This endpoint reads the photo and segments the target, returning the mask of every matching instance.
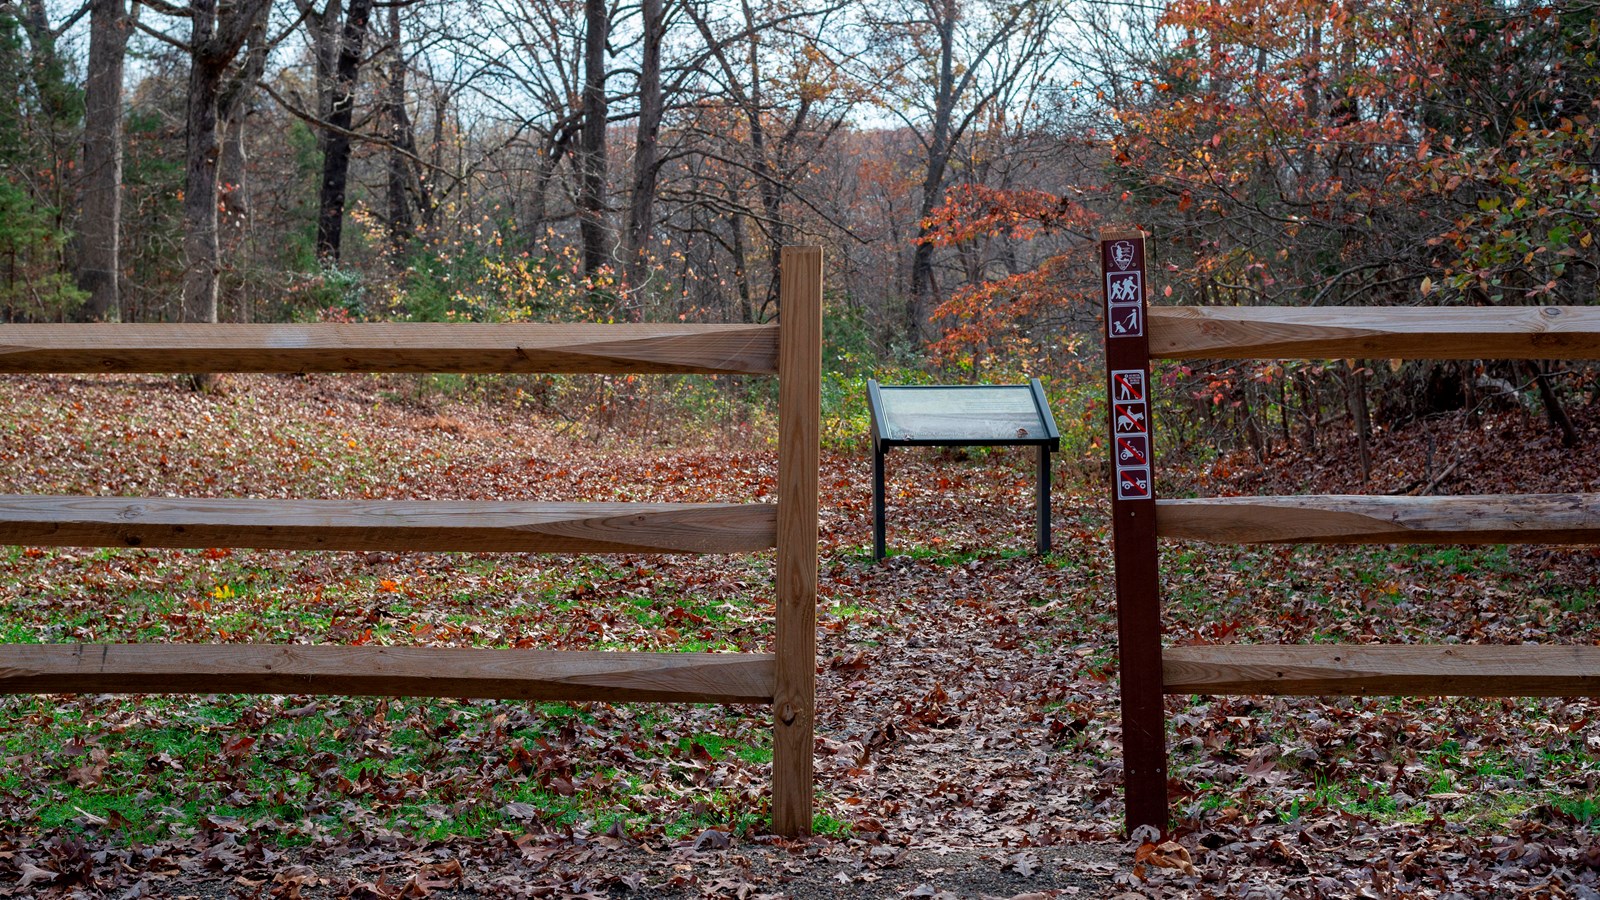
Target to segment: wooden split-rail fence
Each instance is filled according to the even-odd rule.
[[[1600,307],[1415,308],[1149,307],[1144,234],[1130,231],[1105,233],[1100,244],[1106,319],[1107,382],[1113,474],[1113,533],[1118,609],[1127,827],[1166,830],[1169,824],[1164,695],[1600,696],[1600,647],[1565,645],[1219,645],[1162,647],[1158,538],[1234,543],[1424,544],[1600,544],[1600,494],[1491,495],[1446,497],[1333,495],[1157,500],[1154,489],[1151,359],[1600,359]]]
[[[0,373],[684,373],[777,375],[780,381],[777,504],[274,500],[39,496],[0,496],[0,543],[41,546],[586,553],[744,553],[776,548],[774,640],[771,653],[649,653],[408,647],[229,644],[0,645],[0,693],[277,693],[585,701],[767,703],[773,710],[772,829],[787,836],[811,832],[812,821],[822,277],[821,248],[795,247],[782,250],[779,325],[610,325],[456,324],[174,325],[0,325]]]

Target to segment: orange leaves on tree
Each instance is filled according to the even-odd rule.
[[[1005,190],[974,184],[954,186],[947,191],[945,202],[923,223],[930,233],[923,239],[939,246],[948,246],[988,237],[1006,237],[1015,240],[1028,240],[1057,229],[1085,227],[1093,221],[1094,215],[1078,203],[1064,197],[1037,190]]]
[[[934,318],[944,324],[944,335],[932,348],[937,355],[953,361],[986,348],[1016,353],[1031,350],[1030,326],[1065,306],[1075,305],[1084,293],[1071,287],[1074,280],[1065,274],[1085,265],[1082,252],[1076,252],[1047,258],[1033,270],[993,280],[978,280],[960,289],[934,311]],[[951,187],[944,202],[923,224],[929,229],[925,240],[941,247],[994,240],[1027,241],[1060,231],[1085,231],[1091,229],[1099,217],[1080,203],[1066,197],[1031,189],[1002,189],[972,184]]]

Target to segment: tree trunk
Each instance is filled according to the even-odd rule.
[[[190,67],[187,103],[187,154],[183,212],[186,225],[184,242],[186,263],[183,285],[181,319],[187,322],[217,322],[217,280],[220,267],[217,204],[220,145],[218,130],[218,103],[226,60],[219,63],[201,50],[215,41],[217,0],[193,0],[192,37],[194,52]]]
[[[728,217],[730,236],[730,251],[735,269],[734,273],[738,300],[738,321],[747,324],[753,324],[755,320],[750,280],[748,270],[748,262],[743,233],[744,229],[744,217],[736,213]],[[732,207],[736,199],[734,187],[728,184],[729,202]]]
[[[56,231],[67,232],[67,214],[70,203],[68,192],[69,175],[77,156],[75,132],[80,113],[75,87],[68,77],[66,63],[57,46],[57,33],[50,27],[45,0],[27,0],[18,20],[27,34],[31,48],[29,66],[42,118],[41,126],[35,133],[43,137],[50,164],[48,182],[39,186],[40,194],[47,198],[53,214],[51,222]],[[65,247],[57,244],[54,249],[60,263],[65,264]]]
[[[654,223],[654,205],[659,167],[658,138],[664,111],[664,100],[661,81],[661,53],[665,20],[662,0],[641,0],[643,40],[639,81],[639,116],[636,131],[633,180],[627,226],[626,283],[633,296],[628,308],[628,319],[638,321],[641,316],[650,263],[650,236]]]
[[[1580,440],[1579,434],[1565,408],[1548,375],[1540,363],[1532,360],[1524,360],[1525,370],[1535,379],[1549,422],[1562,433],[1562,446],[1569,449],[1578,447]]]
[[[584,273],[588,276],[595,276],[607,263],[609,238],[606,211],[605,185],[607,172],[606,148],[607,114],[605,55],[610,27],[607,0],[584,0],[586,30],[585,37],[585,78],[582,98],[584,115],[580,138],[582,171],[578,203]]]
[[[391,5],[388,10],[388,36],[393,52],[388,88],[387,110],[391,131],[391,148],[388,154],[388,226],[392,253],[396,265],[402,264],[414,227],[411,205],[408,195],[409,161],[401,150],[415,152],[415,140],[406,105],[406,62],[402,47],[402,37],[398,6]]]
[[[325,264],[337,264],[341,256],[342,234],[351,149],[350,129],[353,123],[353,110],[364,46],[373,0],[351,0],[347,10],[339,47],[331,109],[327,120],[331,126],[326,134],[316,242],[317,257]]]
[[[232,257],[242,254],[247,244],[253,244],[254,235],[249,199],[249,168],[247,134],[247,111],[243,103],[228,104],[224,102],[220,125],[222,142],[219,169],[220,197],[219,208],[219,246],[227,256]],[[235,278],[229,294],[237,292],[237,297],[226,297],[235,314],[231,321],[250,322],[253,316],[250,277]]]
[[[259,35],[261,22],[271,0],[236,0],[220,18],[216,0],[193,0],[191,7],[191,53],[187,107],[187,138],[185,188],[183,211],[186,225],[184,241],[185,257],[181,319],[190,322],[218,322],[217,292],[220,256],[218,237],[218,170],[221,147],[218,123],[225,73],[251,34]],[[232,93],[239,97],[249,77],[242,77]],[[257,48],[263,59],[266,47]]]
[[[926,223],[943,197],[944,180],[950,154],[950,132],[956,97],[953,53],[957,13],[953,0],[944,0],[941,13],[935,23],[939,39],[939,59],[935,97],[933,131],[929,141],[922,191],[917,240],[913,255],[911,274],[911,296],[907,306],[907,336],[919,344],[928,336],[927,327],[934,287],[933,272],[933,246],[925,240],[931,231]]]
[[[90,42],[86,77],[81,212],[79,223],[78,286],[90,294],[82,314],[92,321],[113,321],[121,318],[119,286],[119,228],[121,219],[124,61],[130,24],[124,0],[93,0],[90,13]]]
[[[435,84],[431,101],[432,124],[428,173],[438,173],[444,169],[445,127],[446,117],[449,111],[450,95]],[[443,197],[434,198],[428,189],[426,180],[419,178],[423,186],[423,193],[418,197],[423,229],[432,234],[439,226],[439,209],[443,202]],[[444,181],[446,197],[449,190],[448,182]]]
[[[1350,379],[1349,402],[1358,441],[1358,452],[1363,484],[1369,482],[1371,477],[1371,432],[1370,415],[1366,387],[1365,367],[1363,361],[1357,360]]]
[[[1318,449],[1318,435],[1320,412],[1320,404],[1313,403],[1314,393],[1310,385],[1311,375],[1307,372],[1297,373],[1295,380],[1302,406],[1303,419],[1307,446],[1314,451]]]
[[[318,120],[327,121],[332,114],[342,9],[341,0],[328,0],[324,9],[319,13],[311,0],[296,0],[297,9],[305,20],[310,41],[317,104],[316,113]],[[318,153],[325,151],[327,131],[316,128],[315,134]]]
[[[1239,390],[1240,404],[1238,408],[1239,420],[1247,440],[1259,463],[1264,463],[1267,448],[1265,434],[1254,414],[1254,406],[1251,402],[1252,386],[1248,382],[1241,385]]]

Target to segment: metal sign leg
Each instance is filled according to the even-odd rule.
[[[1047,446],[1039,445],[1038,450],[1037,529],[1037,550],[1040,555],[1048,555],[1051,551],[1051,488],[1050,451]]]
[[[886,448],[876,447],[874,454],[873,497],[873,535],[874,561],[881,561],[886,557],[885,466]]]

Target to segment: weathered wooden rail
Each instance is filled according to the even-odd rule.
[[[1378,358],[1383,359],[1600,359],[1600,307],[1441,308],[1149,308],[1143,236],[1139,231],[1104,234],[1101,249],[1107,318],[1107,377],[1113,456],[1113,531],[1119,623],[1128,829],[1149,825],[1164,832],[1169,825],[1164,694],[1560,696],[1600,696],[1600,647],[1548,645],[1218,645],[1162,648],[1158,538],[1234,543],[1435,544],[1600,544],[1600,493],[1434,497],[1335,495],[1158,500],[1155,496],[1150,359]]]
[[[673,653],[225,644],[0,645],[0,693],[96,692],[181,693],[246,692],[614,701],[764,703],[773,709],[772,827],[784,835],[809,833],[812,826],[822,278],[821,248],[797,247],[783,250],[779,325],[441,325],[399,324],[255,325],[0,325],[0,373],[416,372],[495,373],[747,373],[779,376],[777,504],[279,500],[0,496],[0,543],[55,546],[498,552],[741,553],[776,548],[774,640],[771,653]]]

